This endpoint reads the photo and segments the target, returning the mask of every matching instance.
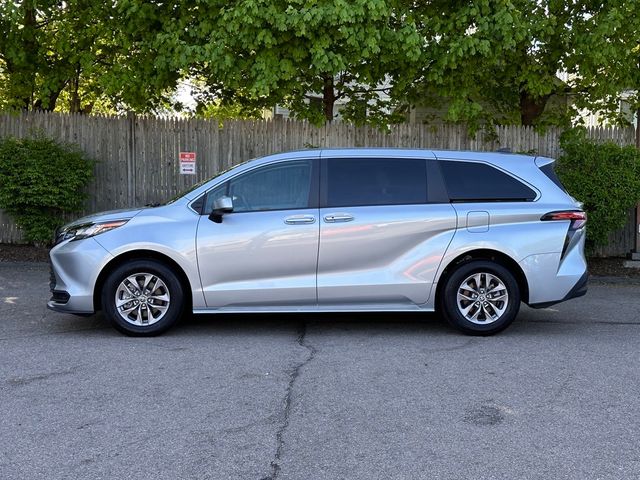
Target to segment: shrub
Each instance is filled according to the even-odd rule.
[[[587,234],[588,247],[606,244],[610,233],[624,227],[627,219],[628,211],[640,201],[640,151],[633,146],[622,147],[610,142],[600,143],[587,139],[584,129],[575,129],[567,132],[561,137],[560,144],[563,153],[558,160],[556,171],[564,185],[572,196],[584,203],[584,208],[588,215]]]
[[[83,192],[85,187],[92,177],[93,162],[75,145],[58,142],[40,135],[19,139],[10,137],[0,140],[0,207],[14,218],[18,226],[22,228],[27,241],[39,244],[49,244],[53,238],[54,230],[64,222],[64,215],[81,211],[86,196]]]

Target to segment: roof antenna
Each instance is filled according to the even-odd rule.
[[[503,147],[498,149],[497,148],[496,152],[501,153],[512,153],[512,151],[510,147]]]

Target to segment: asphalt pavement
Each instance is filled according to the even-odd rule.
[[[466,337],[452,330],[437,315],[395,314],[362,314],[197,316],[186,320],[162,337],[132,339],[114,331],[101,315],[85,318],[48,312],[48,268],[41,264],[0,263],[0,479],[301,479],[640,479],[640,284],[592,282],[588,295],[544,310],[532,310],[524,306],[516,322],[502,334],[489,338]]]

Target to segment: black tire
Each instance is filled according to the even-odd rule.
[[[141,259],[127,262],[114,269],[107,277],[101,293],[102,308],[105,315],[116,329],[125,334],[133,336],[153,336],[161,334],[171,327],[182,317],[184,309],[184,293],[182,285],[177,276],[171,269],[161,262],[150,259]],[[126,320],[119,312],[116,306],[116,295],[122,282],[129,277],[140,273],[151,274],[159,279],[164,285],[154,292],[161,296],[167,294],[169,298],[168,305],[163,314],[152,305],[143,307],[151,309],[160,317],[155,323],[137,325]],[[146,316],[148,322],[149,312],[145,312]],[[152,297],[152,302],[159,302]],[[136,316],[137,310],[131,314]],[[132,301],[138,300],[132,297]]]
[[[517,281],[509,270],[500,264],[486,260],[471,260],[458,266],[445,278],[439,301],[440,311],[447,321],[454,327],[466,334],[483,336],[495,334],[505,329],[513,322],[517,315],[520,307],[521,296]],[[498,319],[493,321],[480,311],[479,323],[475,323],[465,317],[458,307],[458,291],[469,277],[478,273],[486,273],[497,277],[505,287],[509,298],[504,302],[506,307]],[[489,305],[488,310],[496,315],[496,310]],[[475,311],[476,307],[471,306],[470,314]],[[475,302],[465,302],[465,307]],[[504,308],[504,304],[498,303],[500,309]],[[487,281],[487,276],[483,277],[485,284]],[[481,321],[484,315],[485,322]]]

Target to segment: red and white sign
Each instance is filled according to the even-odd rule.
[[[196,152],[180,152],[179,154],[180,170],[180,174],[192,175],[196,174]]]

